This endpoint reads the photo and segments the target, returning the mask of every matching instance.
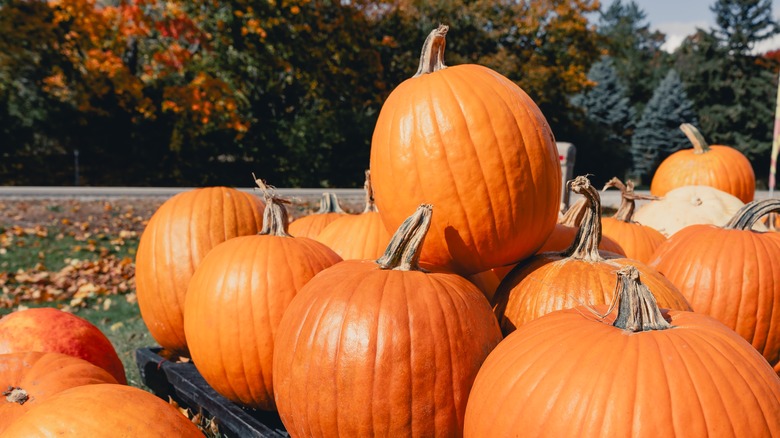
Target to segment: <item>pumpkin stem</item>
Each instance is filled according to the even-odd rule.
[[[373,187],[372,187],[370,175],[370,170],[365,170],[365,180],[364,184],[365,196],[365,200],[366,204],[363,213],[377,212],[378,210],[375,204]]]
[[[9,386],[7,390],[1,393],[6,397],[6,401],[10,403],[17,403],[20,405],[22,405],[29,400],[29,396],[27,392],[23,389],[19,387],[15,387]]]
[[[608,314],[614,309],[615,302],[619,302],[617,317],[612,326],[625,330],[633,332],[668,329],[672,327],[670,323],[665,320],[654,296],[647,286],[641,283],[638,269],[634,266],[628,265],[620,269],[617,273],[616,293]]]
[[[289,204],[290,202],[278,196],[273,190],[273,186],[267,185],[265,181],[255,178],[255,182],[262,192],[265,203],[263,222],[262,228],[258,234],[263,235],[270,235],[284,237],[292,237],[287,230],[289,222],[287,210],[284,204]]]
[[[589,262],[597,262],[605,260],[599,254],[598,247],[602,238],[601,221],[601,209],[600,196],[598,192],[590,183],[589,179],[585,176],[579,176],[574,179],[567,182],[568,187],[575,193],[583,195],[587,200],[588,204],[588,208],[576,235],[570,247],[562,253],[563,256],[577,259]]]
[[[740,208],[734,216],[724,227],[725,229],[747,230],[751,229],[760,218],[770,213],[780,212],[780,199],[772,198],[756,200],[749,203]]]
[[[700,154],[708,152],[710,148],[709,144],[706,141],[703,136],[697,128],[691,124],[687,123],[680,124],[680,128],[692,144],[694,148],[694,154]]]
[[[339,213],[345,213],[339,205],[337,195],[331,192],[324,192],[320,201],[320,205],[319,210],[315,211],[314,214]]]
[[[561,225],[572,227],[579,227],[581,224],[588,209],[587,206],[588,202],[586,198],[582,197],[567,210],[558,222]]]
[[[417,71],[413,77],[417,77],[426,74],[442,70],[448,67],[444,63],[444,54],[446,42],[446,36],[449,26],[441,24],[437,28],[431,31],[424,42]]]
[[[625,185],[618,177],[614,177],[607,182],[602,190],[603,192],[609,188],[618,188],[621,192],[621,203],[613,218],[628,223],[633,222],[633,217],[635,210],[635,200],[658,200],[662,198],[650,195],[642,195],[634,193],[634,182],[629,180]]]
[[[388,269],[406,271],[425,271],[419,265],[419,260],[424,240],[430,227],[432,212],[432,204],[422,204],[417,209],[414,214],[405,220],[394,234],[384,254],[376,261],[381,269]]]

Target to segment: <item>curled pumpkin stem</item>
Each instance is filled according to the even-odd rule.
[[[442,70],[447,68],[444,62],[444,55],[446,43],[446,35],[450,26],[440,24],[437,28],[431,31],[424,42],[417,71],[413,77],[416,77]]]
[[[564,213],[562,218],[557,222],[561,225],[572,227],[580,227],[584,217],[588,210],[588,201],[586,198],[582,197],[575,203]]]
[[[381,269],[387,269],[407,271],[425,271],[419,265],[419,261],[424,240],[430,227],[432,215],[432,205],[428,204],[422,204],[417,209],[414,214],[405,220],[394,234],[384,254],[376,262]]]
[[[709,145],[701,133],[696,127],[691,124],[687,123],[680,124],[680,128],[692,144],[694,148],[694,154],[702,154],[707,152],[711,149]]]
[[[634,183],[630,180],[625,184],[615,176],[607,182],[602,190],[603,192],[609,188],[618,188],[621,192],[621,202],[617,212],[614,216],[614,219],[629,223],[633,223],[633,217],[635,210],[635,200],[658,200],[662,198],[651,195],[642,195],[634,193]]]
[[[588,204],[588,208],[583,218],[582,223],[570,247],[561,254],[565,257],[568,257],[590,262],[600,262],[604,260],[599,253],[598,247],[602,238],[601,221],[601,209],[600,196],[598,192],[591,184],[589,180],[586,176],[579,176],[567,183],[570,189],[575,193],[583,195],[587,200]]]
[[[776,213],[780,212],[780,199],[772,198],[753,201],[740,208],[734,216],[724,227],[725,229],[746,230],[751,229],[760,218],[771,213]]]
[[[287,230],[289,222],[288,214],[285,205],[290,203],[289,201],[280,197],[273,191],[274,187],[269,185],[264,181],[255,177],[253,173],[255,182],[263,194],[265,205],[262,228],[258,234],[263,235],[271,235],[285,237],[292,237]]]

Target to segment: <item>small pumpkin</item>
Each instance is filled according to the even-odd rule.
[[[472,382],[483,360],[502,337],[487,301],[478,289],[464,278],[453,273],[436,271],[433,266],[419,264],[420,250],[431,222],[431,205],[422,205],[395,233],[384,255],[378,260],[346,260],[322,271],[306,284],[290,304],[280,324],[274,350],[273,382],[278,411],[286,429],[293,436],[347,437],[352,436],[458,436],[462,433],[465,405]]]
[[[18,310],[0,318],[0,354],[28,352],[32,351],[61,353],[85,360],[107,371],[119,383],[123,384],[127,383],[123,364],[111,342],[95,325],[83,318],[55,308],[42,307]]]
[[[71,387],[101,383],[117,383],[115,379],[105,370],[82,359],[64,354],[48,352],[24,352],[16,353],[0,354],[0,435],[16,419],[32,407],[43,402],[51,396]]]
[[[338,219],[348,214],[340,207],[336,193],[330,192],[326,192],[322,194],[319,209],[313,213],[300,217],[289,224],[288,230],[291,235],[297,237],[306,237],[314,239],[318,236],[327,225]]]
[[[518,264],[502,281],[493,298],[494,311],[505,337],[518,327],[553,311],[585,304],[591,305],[609,303],[613,298],[616,270],[630,264],[637,267],[663,307],[681,310],[690,310],[689,304],[672,283],[653,269],[637,261],[612,253],[598,251],[598,244],[601,237],[601,209],[599,192],[591,185],[587,177],[579,176],[569,184],[573,192],[588,198],[589,208],[576,238],[566,251],[539,254]]]
[[[678,187],[667,192],[662,199],[650,202],[645,204],[637,210],[634,217],[635,221],[655,229],[667,237],[671,236],[684,227],[695,224],[711,224],[719,226],[725,225],[744,204],[741,200],[730,194],[709,186],[698,185]]]
[[[780,373],[780,276],[780,234],[773,232],[757,232],[750,229],[754,223],[770,212],[780,212],[780,199],[766,199],[746,204],[724,228],[711,225],[692,225],[681,230],[659,247],[648,263],[674,283],[697,311],[714,317],[739,334],[761,352],[769,363]]]
[[[361,214],[353,215],[343,215],[329,224],[316,236],[316,240],[328,246],[344,259],[377,259],[382,255],[390,240],[391,235],[384,226],[375,204],[369,169],[365,173],[365,185],[366,205],[364,210]]]
[[[690,124],[684,123],[680,127],[693,145],[693,149],[683,149],[672,154],[662,161],[652,178],[650,190],[654,196],[664,196],[672,189],[684,186],[697,185],[707,185],[726,192],[738,198],[744,203],[753,201],[755,193],[755,175],[751,164],[747,158],[738,150],[729,146],[721,145],[709,145],[697,128]]]
[[[691,436],[767,437],[780,435],[780,380],[759,353],[733,331],[711,317],[695,312],[659,309],[653,297],[659,295],[641,282],[642,275],[630,265],[619,268],[613,307],[598,305],[594,313],[588,306],[556,311],[520,327],[491,352],[478,373],[468,400],[464,436],[469,438],[521,436],[578,437],[628,437]]]
[[[262,410],[274,410],[272,375],[274,341],[279,323],[288,305],[295,295],[315,274],[341,260],[339,256],[325,245],[305,237],[293,237],[287,233],[287,214],[283,200],[274,195],[262,181],[257,180],[265,194],[264,228],[256,235],[235,237],[214,247],[197,268],[190,282],[185,302],[184,323],[185,334],[193,362],[207,383],[226,398],[241,405]]]
[[[444,51],[448,26],[442,25],[429,34],[424,44],[417,73],[392,91],[381,108],[371,142],[370,167],[380,215],[388,231],[397,229],[412,210],[422,203],[434,204],[437,210],[420,260],[466,275],[514,263],[533,254],[544,242],[553,230],[559,210],[561,189],[561,172],[556,143],[549,125],[534,101],[515,83],[488,67],[472,64],[449,66],[444,65]]]
[[[182,192],[165,201],[151,217],[141,237],[137,250],[135,275],[138,301],[141,315],[150,333],[160,346],[175,354],[188,355],[183,325],[183,308],[188,285],[195,268],[214,246],[233,237],[258,233],[262,226],[263,203],[255,195],[226,187],[207,187]]]
[[[73,387],[52,396],[23,414],[6,429],[2,438],[59,437],[125,437],[168,438],[172,437],[187,438],[203,438],[203,433],[185,416],[172,405],[152,394],[141,389],[125,385],[109,384],[94,384]]]
[[[621,192],[621,203],[614,217],[602,218],[603,237],[608,237],[617,242],[624,251],[627,257],[636,260],[646,263],[659,245],[666,240],[665,236],[655,229],[637,222],[633,219],[635,207],[635,200],[658,200],[658,197],[635,194],[633,181],[629,181],[625,184],[617,178],[613,178],[605,184],[603,191],[609,188],[618,188]]]

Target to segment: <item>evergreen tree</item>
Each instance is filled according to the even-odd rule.
[[[579,155],[579,167],[600,179],[622,174],[630,164],[629,143],[635,115],[627,96],[627,88],[617,76],[612,58],[604,57],[592,65],[587,77],[595,85],[587,91],[574,97],[571,102],[582,109],[589,129],[589,135],[577,146],[588,152]]]
[[[732,53],[741,54],[746,54],[753,48],[755,43],[770,38],[779,32],[778,24],[772,17],[772,0],[717,0],[711,9],[715,14],[718,27],[714,31],[715,35],[724,42]]]
[[[670,70],[655,90],[638,123],[632,140],[631,151],[633,162],[633,177],[638,178],[643,176],[652,177],[652,173],[663,158],[669,154],[686,146],[688,142],[684,134],[679,128],[680,124],[685,122],[697,125],[698,123],[692,102],[688,98],[679,76],[675,70]]]
[[[651,30],[646,20],[646,13],[632,0],[624,3],[620,0],[616,0],[602,13],[598,22],[597,31],[602,38],[604,47],[613,60],[613,65],[618,77],[627,85],[629,99],[632,105],[640,109],[650,98],[655,87],[665,75],[667,69],[664,62],[669,55],[661,49],[665,39],[665,35],[658,31]]]

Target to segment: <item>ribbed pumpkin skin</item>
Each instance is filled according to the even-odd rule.
[[[117,383],[115,379],[106,371],[84,360],[60,353],[26,352],[20,353],[0,354],[0,393],[10,388],[20,388],[26,392],[28,398],[22,403],[9,401],[5,396],[0,397],[0,434],[16,419],[34,406],[45,401],[49,397],[71,387],[101,383]]]
[[[345,213],[327,212],[329,213],[314,213],[304,216],[292,221],[289,225],[288,233],[296,237],[305,237],[313,239],[317,237],[329,224],[336,220],[345,216]]]
[[[500,74],[483,66],[467,64],[454,66],[404,81],[389,95],[380,112],[372,139],[370,166],[377,206],[387,230],[395,230],[420,203],[431,203],[437,210],[420,260],[467,275],[516,262],[535,253],[551,233],[557,220],[561,187],[561,173],[555,141],[543,114],[529,96],[515,84]]]
[[[672,154],[661,163],[655,173],[651,183],[650,192],[656,196],[663,196],[669,191],[679,187],[691,185],[701,185],[710,186],[734,195],[745,203],[752,201],[755,194],[755,175],[749,160],[740,152],[732,147],[721,145],[710,145],[708,152],[696,154],[693,149],[683,149]]]
[[[711,225],[692,225],[679,231],[657,249],[649,264],[667,277],[686,297],[696,311],[714,317],[739,334],[761,352],[778,373],[780,373],[780,234],[773,232],[761,233],[741,230],[725,229]]]
[[[114,384],[96,384],[75,387],[59,393],[31,409],[15,421],[5,432],[2,438],[63,437],[75,437],[116,438],[121,437],[168,438],[172,437],[183,438],[195,437],[203,438],[203,433],[188,419],[170,404],[150,393],[134,387]]]
[[[504,278],[493,298],[494,307],[502,330],[505,336],[521,326],[554,311],[576,307],[584,303],[590,305],[607,304],[613,301],[617,270],[626,265],[633,265],[639,270],[643,281],[654,294],[659,307],[680,310],[690,310],[691,306],[673,284],[653,269],[635,260],[604,252],[600,252],[605,261],[595,262],[566,258],[559,254],[553,253],[538,255],[517,267]]]
[[[602,218],[602,244],[606,237],[617,243],[624,252],[625,257],[646,263],[650,258],[658,246],[666,240],[665,236],[655,229],[635,222],[631,223],[612,218]]]
[[[184,323],[185,333],[193,362],[206,381],[218,392],[230,400],[245,406],[266,410],[274,410],[272,375],[274,339],[283,314],[295,294],[319,271],[340,261],[340,257],[323,244],[304,237],[298,238],[269,235],[255,235],[234,238],[217,246],[206,256],[193,275],[185,302]]]
[[[692,312],[668,311],[673,329],[635,333],[626,332],[611,326],[615,314],[601,322],[583,307],[555,312],[521,327],[506,339],[489,355],[477,377],[470,395],[466,413],[465,437],[641,437],[655,438],[661,436],[710,437],[780,437],[780,381],[757,352],[736,334],[708,316]],[[597,310],[604,314],[606,306],[599,306]]]
[[[17,353],[32,351],[60,353],[83,359],[107,371],[118,383],[127,384],[124,367],[110,340],[93,324],[85,319],[55,308],[31,308],[13,312],[0,319],[0,354]]]
[[[142,317],[154,339],[164,348],[180,354],[187,354],[182,315],[185,297],[189,281],[196,267],[210,250],[219,243],[237,236],[255,234],[261,229],[264,204],[257,196],[226,187],[207,187],[177,194],[161,205],[151,218],[140,240],[136,257],[136,282],[138,303]]]
[[[483,360],[502,337],[487,302],[478,289],[465,279],[455,274],[412,271],[382,270],[373,261],[345,261],[323,271],[310,281],[292,301],[279,327],[274,356],[274,387],[278,410],[286,429],[293,436],[347,437],[368,436],[458,436],[462,434],[463,416],[470,387]]]
[[[314,239],[332,248],[343,260],[354,259],[360,260],[365,259],[375,260],[382,255],[391,239],[391,235],[384,226],[378,212],[366,212],[356,215],[345,215],[330,223]]]
[[[578,231],[578,227],[572,227],[560,224],[556,224],[552,233],[548,238],[543,245],[537,252],[538,255],[545,252],[561,252],[567,249],[572,243],[576,236]],[[601,250],[610,252],[621,255],[626,255],[624,250],[619,243],[608,237],[603,235],[598,247]]]

